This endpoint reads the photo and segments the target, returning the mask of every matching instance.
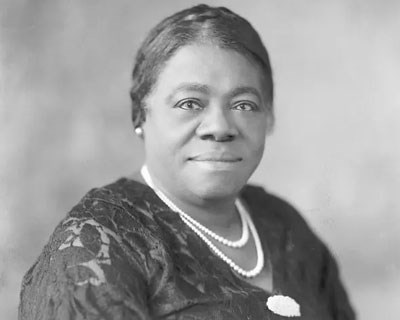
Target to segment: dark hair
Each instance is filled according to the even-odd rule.
[[[145,119],[145,111],[144,100],[153,87],[163,66],[180,47],[196,42],[211,43],[221,48],[234,50],[240,53],[259,64],[266,80],[268,96],[270,100],[270,114],[273,119],[273,84],[272,73],[268,53],[257,32],[248,21],[224,7],[211,7],[207,5],[201,4],[176,13],[164,19],[150,31],[138,51],[132,76],[133,84],[130,93],[132,104],[132,120],[135,128],[140,126]]]

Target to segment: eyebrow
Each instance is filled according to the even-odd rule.
[[[239,95],[244,94],[252,94],[256,96],[261,102],[262,100],[262,98],[260,92],[256,88],[248,86],[241,86],[243,87],[238,87],[233,90],[229,93],[229,98],[232,98]]]
[[[177,87],[168,95],[167,99],[171,101],[172,98],[177,92],[182,91],[195,91],[206,94],[210,93],[211,89],[206,85],[200,83],[190,82],[186,82],[188,83],[183,83],[181,84]],[[243,94],[252,94],[256,96],[260,101],[262,101],[262,97],[260,93],[256,88],[249,86],[242,86],[234,89],[228,94],[228,98],[231,99],[236,96]]]
[[[206,85],[199,83],[186,82],[181,84],[177,87],[168,95],[167,100],[169,100],[170,101],[177,92],[182,91],[196,91],[202,93],[207,94],[210,92],[210,88]]]

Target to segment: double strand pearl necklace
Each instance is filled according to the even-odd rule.
[[[247,219],[245,219],[245,210],[240,210],[239,209],[243,209],[243,206],[240,206],[236,203],[238,209],[241,220],[242,230],[242,235],[239,240],[233,241],[227,239],[215,233],[200,223],[184,212],[179,208],[168,198],[161,191],[157,190],[162,194],[158,196],[173,210],[177,212],[182,216],[187,219],[188,222],[192,224],[197,228],[219,242],[227,246],[234,248],[240,248],[244,246],[248,242],[249,236],[249,230]],[[141,173],[147,184],[154,190],[156,189],[153,182],[146,165],[142,167]]]
[[[238,210],[242,220],[243,230],[241,239],[233,242],[216,234],[204,226],[184,212],[179,208],[161,191],[155,187],[146,165],[141,168],[141,173],[145,181],[154,191],[163,202],[172,210],[177,212],[184,223],[192,229],[210,248],[215,254],[225,262],[236,272],[242,276],[248,278],[254,277],[260,273],[264,266],[264,256],[262,246],[256,229],[248,213],[239,199],[235,201]],[[247,232],[247,236],[245,236],[245,230],[249,227],[253,236],[256,248],[257,256],[257,262],[254,268],[250,270],[245,270],[238,266],[233,260],[228,257],[211,242],[204,233],[206,233],[215,239],[228,246],[239,248],[238,243],[243,246],[242,242],[246,243],[248,238],[248,229]],[[245,241],[242,240],[247,237]]]
[[[249,236],[249,226],[243,210],[238,209],[241,220],[242,228],[242,235],[239,240],[233,241],[227,239],[215,233],[200,223],[184,212],[179,208],[164,195],[166,199],[162,199],[170,208],[179,213],[181,217],[187,220],[187,222],[193,225],[198,229],[205,233],[214,239],[226,246],[234,248],[240,248],[244,246],[248,242]],[[239,207],[236,200],[235,204],[239,209]]]

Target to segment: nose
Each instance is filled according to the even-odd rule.
[[[238,131],[234,121],[233,116],[229,111],[223,108],[219,107],[209,107],[203,114],[200,125],[198,127],[196,132],[199,137],[203,140],[209,140],[221,142],[225,142],[234,140],[238,133]]]

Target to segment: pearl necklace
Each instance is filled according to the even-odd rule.
[[[164,202],[172,209],[176,211],[190,223],[200,230],[219,242],[229,247],[236,248],[240,248],[244,246],[248,242],[249,236],[249,228],[248,223],[244,216],[244,212],[238,209],[241,220],[242,228],[242,235],[239,240],[233,241],[227,239],[215,233],[191,217],[180,209],[173,203],[167,198]],[[235,204],[239,209],[237,202],[236,200]]]
[[[249,228],[247,220],[244,216],[245,216],[245,211],[242,205],[238,203],[240,201],[235,201],[236,206],[238,209],[241,220],[242,230],[242,235],[239,240],[233,241],[227,239],[215,233],[200,223],[184,212],[179,208],[168,198],[161,191],[157,190],[156,192],[159,197],[174,211],[178,212],[182,216],[190,223],[200,230],[224,245],[234,248],[240,248],[244,246],[248,241],[249,237]],[[156,190],[154,184],[147,168],[147,166],[143,166],[141,170],[141,174],[148,185],[154,190]],[[158,192],[162,194],[158,194]]]
[[[177,207],[165,194],[155,187],[146,165],[141,168],[141,173],[145,181],[165,204],[172,210],[177,212],[184,223],[192,229],[210,248],[215,254],[225,262],[236,272],[242,276],[248,278],[254,277],[260,273],[264,266],[264,256],[262,246],[256,229],[248,213],[245,209],[240,200],[238,198],[235,202],[242,220],[243,230],[241,239],[233,242],[216,234],[204,226]],[[244,242],[246,243],[248,238],[248,227],[249,227],[253,236],[256,248],[257,256],[257,262],[255,267],[250,270],[245,270],[238,266],[233,260],[228,257],[209,240],[203,232],[204,232],[224,244],[238,249],[238,241],[243,246],[241,243],[245,237],[245,230],[247,230],[247,238]]]
[[[239,240],[233,241],[227,239],[215,233],[200,223],[184,212],[179,208],[169,199],[162,193],[160,197],[172,210],[178,212],[182,216],[187,219],[187,221],[196,226],[200,230],[224,245],[234,248],[240,248],[244,246],[248,242],[249,236],[248,225],[247,221],[244,217],[244,211],[243,206],[239,205],[236,200],[235,204],[238,209],[239,215],[241,219],[242,231],[242,235]],[[147,168],[147,166],[143,166],[141,173],[147,184],[154,189],[154,184]]]

